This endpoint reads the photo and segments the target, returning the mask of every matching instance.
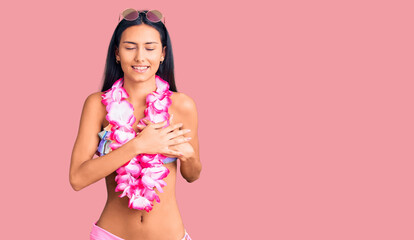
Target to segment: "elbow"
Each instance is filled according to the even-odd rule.
[[[198,179],[199,179],[201,172],[201,164],[200,167],[196,174],[190,178],[191,177],[187,178],[186,177],[186,181],[189,183],[191,183],[197,180]]]
[[[188,178],[185,180],[189,183],[191,183],[197,180],[199,177],[194,177],[196,178],[190,178],[192,179]]]
[[[69,179],[71,186],[75,191],[79,191],[86,187],[87,185],[83,174],[82,173],[81,168],[82,164],[80,167],[76,168],[71,168],[69,174]]]
[[[83,188],[79,185],[76,185],[72,183],[71,184],[71,185],[75,192],[76,191],[79,191]]]
[[[79,191],[83,189],[83,187],[75,177],[71,175],[69,179],[72,189],[76,191]]]

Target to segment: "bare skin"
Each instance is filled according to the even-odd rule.
[[[122,48],[121,43],[117,56],[121,62],[124,73],[124,87],[130,96],[127,100],[134,106],[134,114],[137,120],[133,125],[134,130],[139,133],[137,137],[129,141],[119,148],[92,160],[100,140],[98,133],[109,124],[105,117],[107,113],[105,107],[101,102],[102,91],[92,94],[86,99],[81,118],[79,130],[72,154],[70,170],[70,182],[73,188],[78,191],[105,177],[108,195],[106,204],[97,223],[98,226],[122,238],[136,240],[140,239],[157,240],[180,240],[184,235],[184,225],[178,207],[175,195],[175,190],[177,171],[177,162],[180,161],[180,173],[189,183],[198,179],[201,171],[201,164],[199,156],[197,129],[197,111],[193,100],[187,94],[174,92],[171,96],[172,103],[168,110],[170,115],[175,115],[168,128],[162,129],[163,123],[156,123],[146,122],[147,126],[137,126],[139,120],[144,118],[145,102],[145,97],[156,88],[154,74],[158,68],[157,63],[165,56],[161,46],[158,31],[146,25],[132,26],[125,30],[120,41],[127,39],[137,43],[137,50],[133,53]],[[149,212],[128,208],[129,197],[118,198],[121,192],[116,192],[115,171],[134,156],[141,153],[159,153],[169,157],[178,157],[177,161],[164,165],[171,171],[164,180],[167,184],[161,193],[155,190],[160,199],[160,203],[154,201],[153,209]],[[137,73],[129,69],[131,63],[150,65],[149,70],[145,73]],[[158,42],[159,46],[153,45],[150,49],[158,49],[146,53],[146,42]],[[163,142],[159,139],[171,139]],[[189,128],[190,132],[182,131]],[[185,139],[191,137],[190,141]],[[182,124],[181,128],[178,123]]]
[[[97,225],[110,232],[122,238],[129,239],[181,239],[184,235],[184,227],[178,207],[175,194],[177,169],[177,161],[163,165],[170,170],[169,175],[163,180],[168,184],[163,189],[164,193],[160,193],[155,189],[160,198],[160,203],[154,202],[154,208],[148,213],[143,210],[133,210],[128,208],[128,197],[120,198],[118,196],[121,192],[115,192],[116,183],[115,181],[116,171],[105,178],[106,182],[108,198],[104,209],[97,223]],[[169,109],[169,113],[174,115],[171,125],[176,123],[173,119],[184,119],[176,109],[179,102],[176,98],[176,92],[171,97],[173,103]],[[134,106],[136,119],[142,119],[144,116],[144,111],[145,107],[138,108]],[[108,121],[102,116],[103,121],[102,128],[108,125]],[[139,130],[135,125],[134,130]],[[190,133],[184,136],[190,136]]]

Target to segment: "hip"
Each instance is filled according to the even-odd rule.
[[[183,236],[178,238],[176,234],[172,234],[164,236],[161,239],[160,236],[151,235],[147,236],[142,235],[134,236],[126,234],[123,234],[124,238],[113,233],[97,225],[96,226],[97,222],[95,222],[92,227],[90,234],[90,240],[123,240],[127,238],[130,239],[141,239],[139,240],[145,239],[149,240],[154,239],[158,239],[185,240],[192,240],[186,229],[184,229],[184,233],[178,236]]]

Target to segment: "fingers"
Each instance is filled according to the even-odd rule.
[[[156,129],[161,128],[165,125],[166,125],[167,121],[167,120],[157,123],[155,123],[147,119],[142,119],[142,121],[146,124],[148,125],[146,126],[151,126]]]
[[[168,133],[175,130],[176,129],[177,129],[183,126],[183,123],[178,123],[176,124],[165,127],[162,131],[164,132],[162,133]]]
[[[185,134],[191,131],[190,129],[184,129],[180,130],[174,131],[168,134],[168,139],[172,139]]]
[[[180,137],[182,138],[177,138],[171,139],[170,138],[169,143],[170,147],[172,145],[176,145],[181,144],[187,142],[191,140],[191,137]]]
[[[140,131],[144,128],[145,128],[145,125],[138,124],[137,126]]]
[[[184,155],[180,152],[169,149],[167,153],[167,154],[174,155],[178,157],[182,156]]]

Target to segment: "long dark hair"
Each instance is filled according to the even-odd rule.
[[[135,21],[129,21],[124,19],[120,21],[113,33],[109,46],[106,61],[103,80],[103,85],[101,91],[105,91],[111,88],[115,81],[124,76],[121,65],[116,63],[115,51],[117,47],[119,50],[119,45],[122,34],[124,30],[131,26],[138,25],[143,23],[153,27],[159,32],[161,38],[162,48],[166,45],[166,50],[164,60],[157,71],[156,74],[169,83],[170,90],[177,93],[177,89],[175,83],[173,54],[171,44],[170,37],[166,28],[164,24],[160,21],[155,23],[148,21],[145,15],[148,10],[138,12],[140,15]]]

